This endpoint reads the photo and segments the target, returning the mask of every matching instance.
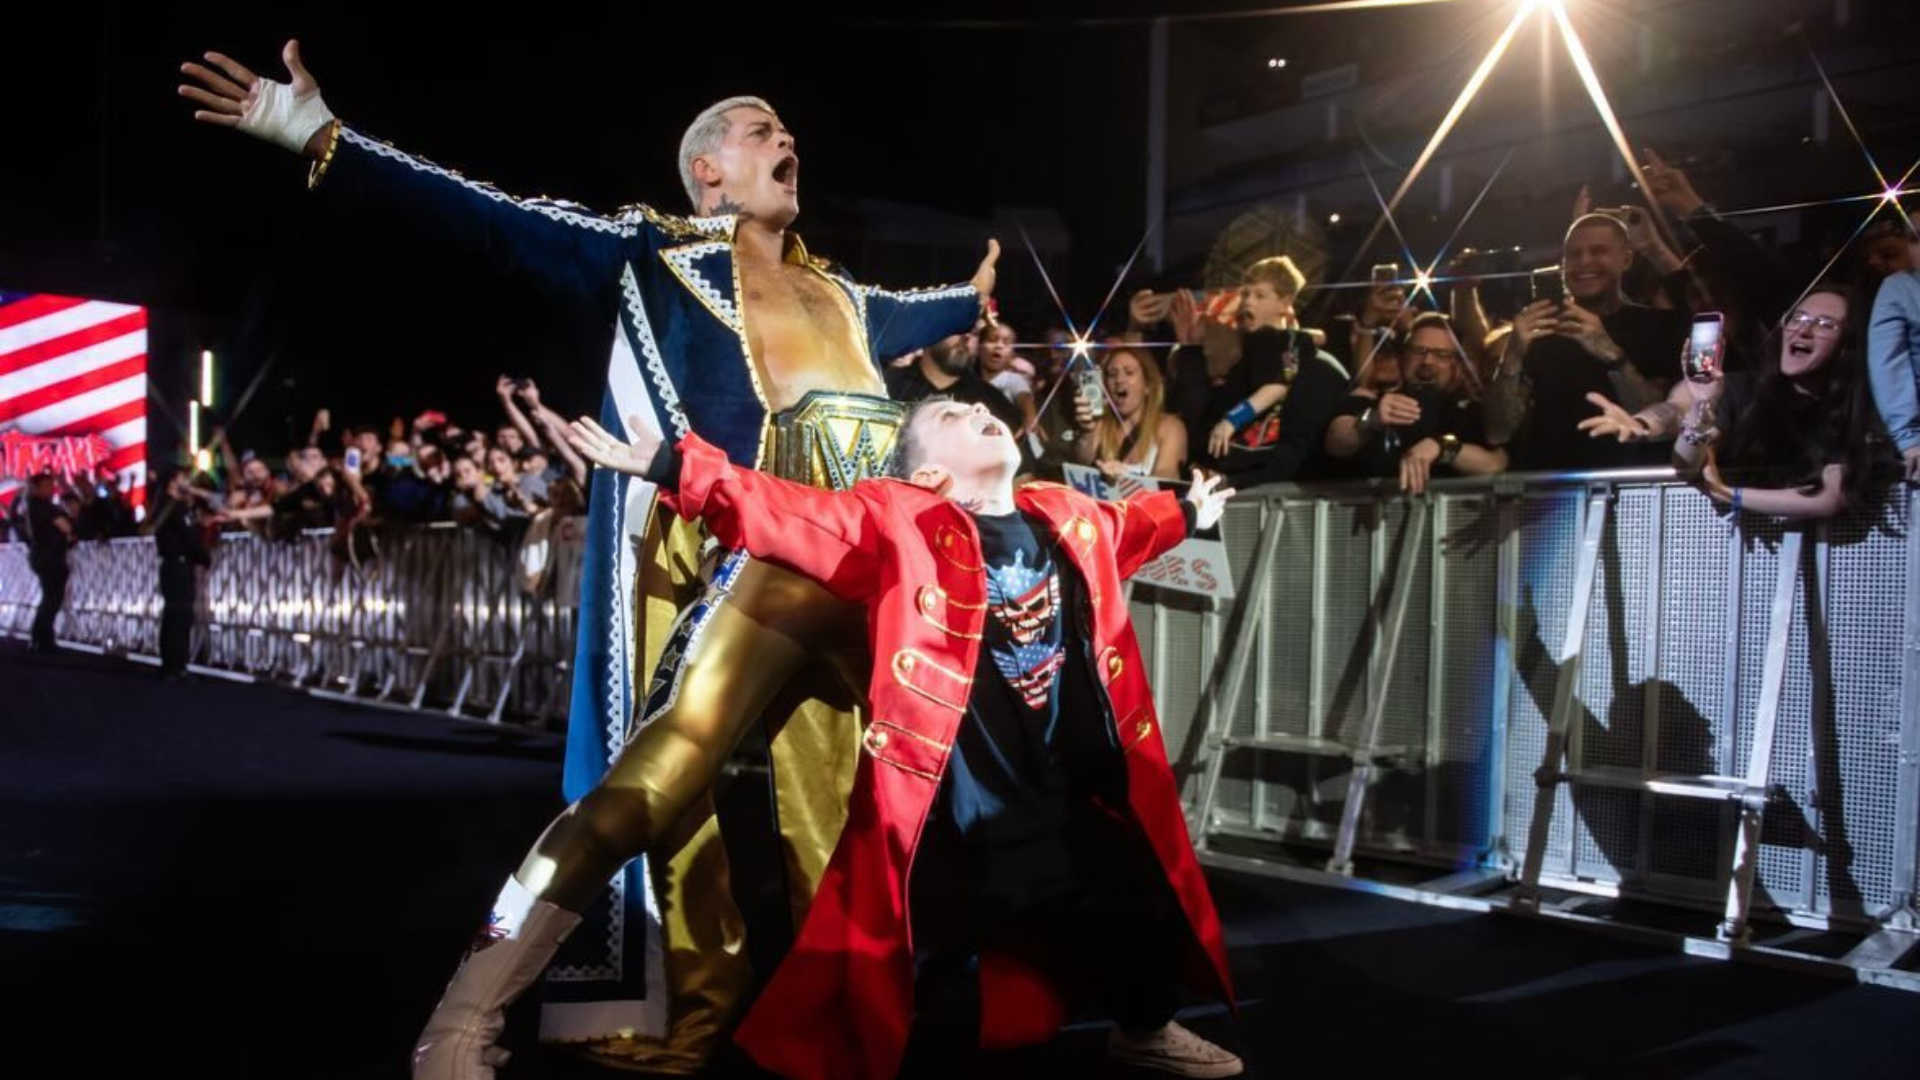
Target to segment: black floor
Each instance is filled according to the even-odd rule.
[[[336,705],[277,689],[198,679],[162,685],[148,668],[72,654],[40,658],[0,643],[0,1015],[0,1078],[113,1077],[401,1079],[409,1043],[498,884],[558,806],[558,740],[470,723]],[[1444,911],[1356,893],[1215,873],[1242,1002],[1238,1026],[1216,1010],[1192,1017],[1189,1026],[1241,1048],[1256,1075],[1583,1077],[1911,1077],[1920,1071],[1920,996],[1642,949],[1554,925]],[[1075,1028],[1042,1048],[985,1057],[957,1073],[1009,1080],[1100,1075],[1100,1031]],[[501,1080],[613,1078],[536,1047],[525,1047]]]

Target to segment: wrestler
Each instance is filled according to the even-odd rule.
[[[785,862],[796,916],[804,911],[843,824],[860,731],[855,712],[866,664],[856,612],[804,578],[731,551],[701,562],[699,534],[654,515],[650,485],[604,471],[594,477],[579,615],[565,792],[574,802],[547,830],[500,893],[484,932],[428,1022],[415,1054],[417,1077],[490,1078],[505,1007],[537,978],[584,914],[592,926],[557,963],[542,1015],[542,1038],[592,1042],[598,1052],[662,1071],[693,1072],[707,1058],[748,977],[708,793],[712,779],[748,724],[767,717]],[[898,293],[856,283],[842,270],[811,255],[791,226],[798,212],[799,160],[792,135],[765,101],[732,97],[701,112],[682,138],[679,172],[696,214],[684,219],[639,206],[608,217],[548,199],[516,199],[381,143],[335,119],[292,41],[282,51],[291,81],[268,80],[218,52],[183,67],[198,121],[249,133],[306,156],[316,201],[400,237],[427,233],[502,276],[602,312],[611,330],[601,421],[630,435],[701,436],[736,461],[812,483],[844,486],[881,468],[893,449],[900,408],[882,398],[881,362],[973,326],[994,284],[995,243],[970,283]],[[648,889],[654,890],[665,940],[649,940]]]

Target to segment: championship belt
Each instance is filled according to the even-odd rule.
[[[907,408],[903,403],[864,394],[816,390],[808,392],[797,405],[770,417],[772,437],[762,469],[773,475],[828,490],[846,490],[860,480],[887,475]]]

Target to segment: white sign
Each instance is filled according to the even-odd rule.
[[[1235,595],[1224,543],[1217,539],[1190,538],[1139,569],[1133,580],[1160,588],[1221,599],[1232,599]],[[1068,485],[1099,500],[1116,501],[1140,492],[1157,490],[1164,486],[1160,479],[1149,477],[1127,476],[1116,482],[1108,481],[1096,468],[1066,463],[1062,468]]]
[[[524,535],[519,553],[520,585],[531,596],[543,596],[548,583],[553,584],[553,595],[571,603],[577,603],[580,573],[584,558],[587,519],[585,515],[560,516],[548,509],[535,517]]]

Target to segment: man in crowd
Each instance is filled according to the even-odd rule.
[[[211,558],[202,529],[203,522],[197,508],[199,496],[193,489],[186,470],[169,469],[159,477],[162,494],[141,531],[153,537],[159,562],[159,589],[163,602],[159,644],[162,679],[184,679],[191,652],[191,639],[197,602],[197,569],[210,566]]]
[[[1011,431],[1019,432],[1024,428],[1023,414],[1008,397],[982,376],[975,364],[974,335],[956,334],[937,341],[922,350],[916,363],[905,367],[890,369],[885,376],[889,397],[904,403],[913,403],[937,394],[966,403],[983,405]]]
[[[1633,260],[1626,227],[1612,216],[1592,212],[1575,220],[1564,237],[1562,266],[1566,295],[1536,298],[1516,315],[1501,374],[1491,392],[1491,408],[1499,415],[1489,426],[1517,431],[1513,444],[1514,467],[1525,470],[1585,470],[1664,462],[1664,451],[1591,439],[1577,425],[1595,412],[1586,395],[1598,394],[1631,413],[1664,398],[1679,375],[1680,351],[1689,329],[1686,313],[1639,306],[1626,299],[1621,282]]]
[[[1349,461],[1356,476],[1398,477],[1403,491],[1420,495],[1432,475],[1483,475],[1505,471],[1509,458],[1504,448],[1490,447],[1483,428],[1480,403],[1470,391],[1467,362],[1446,315],[1431,311],[1415,317],[1406,343],[1387,347],[1397,353],[1393,367],[1406,371],[1405,383],[1383,392],[1358,387],[1344,402],[1326,434],[1326,450],[1335,458]]]
[[[30,651],[50,654],[56,649],[55,622],[64,602],[69,573],[68,552],[75,538],[74,521],[56,499],[56,476],[49,470],[34,475],[26,487],[24,512],[19,515],[18,524],[29,547],[29,563],[40,584],[41,596],[31,628]]]

